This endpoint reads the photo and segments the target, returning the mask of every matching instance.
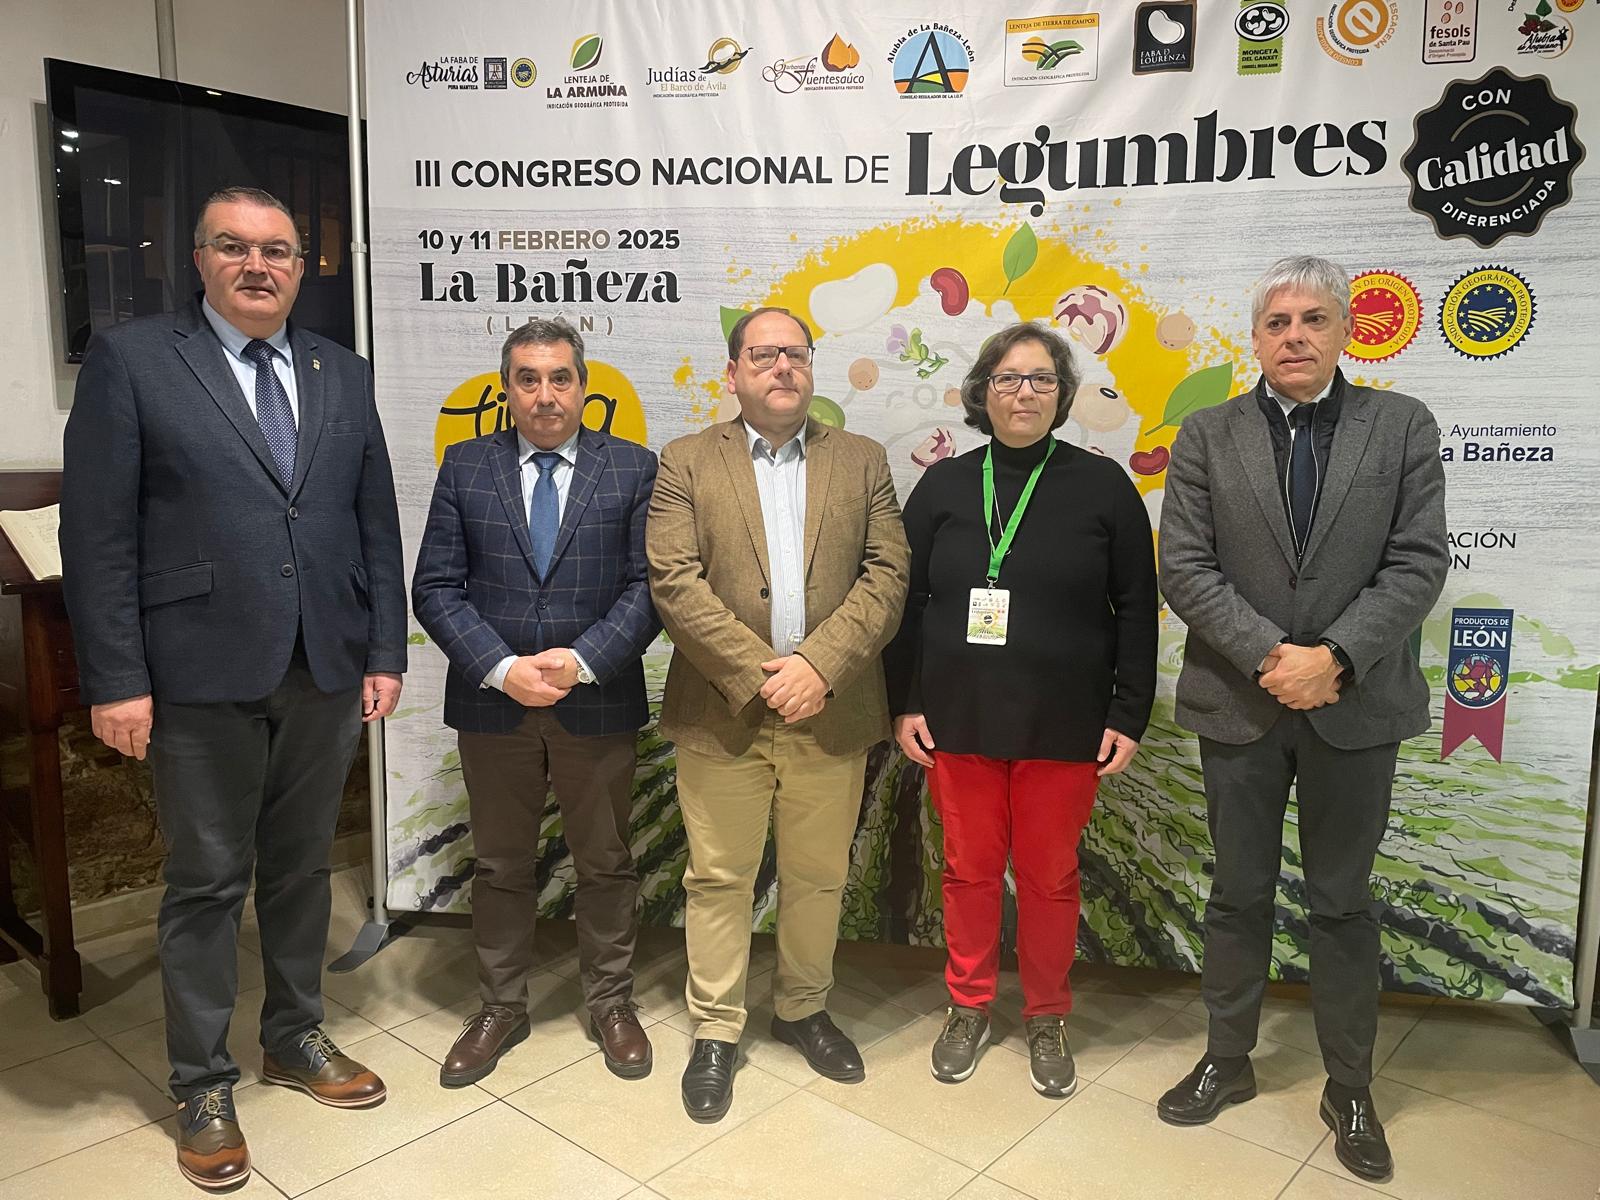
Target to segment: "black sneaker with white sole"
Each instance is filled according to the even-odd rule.
[[[942,1082],[955,1083],[964,1081],[973,1074],[980,1053],[990,1040],[990,1025],[987,1013],[981,1009],[952,1005],[948,1007],[944,1025],[932,1048],[931,1067],[933,1076]]]
[[[1037,1092],[1049,1098],[1065,1098],[1072,1094],[1077,1084],[1074,1061],[1068,1041],[1064,1015],[1046,1014],[1028,1018],[1024,1024],[1031,1066],[1031,1082]]]

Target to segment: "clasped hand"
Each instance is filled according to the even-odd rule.
[[[518,657],[508,671],[504,683],[504,692],[525,707],[545,707],[556,703],[567,696],[578,681],[578,667],[576,657],[569,648],[552,648],[534,655]]]
[[[771,673],[759,692],[769,707],[791,724],[814,716],[823,709],[828,689],[828,683],[805,658],[796,653],[760,663],[761,670]]]
[[[1319,645],[1308,647],[1282,643],[1273,648],[1263,661],[1259,683],[1281,703],[1292,710],[1310,710],[1339,702],[1342,668],[1327,646]]]

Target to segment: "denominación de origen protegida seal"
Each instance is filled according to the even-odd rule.
[[[1575,107],[1555,97],[1545,76],[1519,77],[1498,66],[1475,81],[1456,80],[1447,85],[1439,103],[1415,116],[1415,140],[1401,162],[1411,181],[1410,208],[1431,217],[1440,238],[1469,238],[1482,247],[1490,247],[1508,235],[1530,236],[1537,231],[1546,214],[1571,199],[1571,176],[1586,152],[1575,134]]]

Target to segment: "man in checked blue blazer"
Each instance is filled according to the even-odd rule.
[[[587,380],[582,337],[565,321],[533,320],[510,334],[502,348],[501,375],[513,428],[454,445],[444,455],[412,583],[417,620],[448,657],[444,720],[457,731],[477,857],[471,897],[482,1006],[457,1038],[440,1071],[443,1086],[464,1087],[492,1073],[501,1055],[529,1035],[526,981],[533,968],[539,836],[548,790],[553,788],[577,874],[575,908],[580,966],[591,1031],[614,1074],[639,1079],[651,1071],[651,1049],[631,1001],[638,879],[629,844],[636,734],[647,718],[642,655],[661,628],[648,592],[644,524],[658,464],[651,450],[581,425]]]

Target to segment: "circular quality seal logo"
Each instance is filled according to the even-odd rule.
[[[534,83],[537,77],[537,69],[535,63],[530,59],[524,57],[516,60],[512,65],[510,73],[513,82],[520,88],[525,88]]]
[[[1526,280],[1508,268],[1493,266],[1478,269],[1463,275],[1449,289],[1440,304],[1439,319],[1442,336],[1456,350],[1468,359],[1487,360],[1507,354],[1521,342],[1531,327],[1535,314],[1534,298]]]
[[[1421,322],[1421,301],[1415,286],[1403,276],[1393,272],[1371,271],[1356,276],[1351,285],[1352,337],[1344,352],[1349,358],[1364,362],[1380,362],[1398,355],[1410,345],[1419,330]]]
[[[1474,652],[1456,664],[1450,675],[1451,695],[1460,703],[1471,708],[1485,708],[1498,701],[1506,691],[1507,682],[1504,666],[1495,655]]]
[[[1571,177],[1586,153],[1576,134],[1574,106],[1554,96],[1546,76],[1519,77],[1498,66],[1475,81],[1452,80],[1436,105],[1416,115],[1414,142],[1402,158],[1402,166],[1412,182],[1409,207],[1430,217],[1440,238],[1469,238],[1486,249],[1508,235],[1530,236],[1538,230],[1547,212],[1571,200]]]

